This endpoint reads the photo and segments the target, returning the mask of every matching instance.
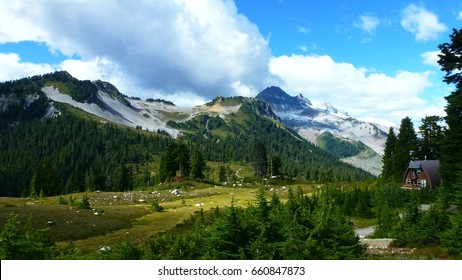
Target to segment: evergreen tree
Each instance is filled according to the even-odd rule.
[[[395,151],[397,138],[394,131],[393,127],[390,127],[385,144],[384,155],[383,153],[382,161],[383,165],[382,170],[382,176],[385,180],[389,179],[393,177],[393,158]]]
[[[187,146],[181,143],[176,145],[175,152],[176,162],[176,168],[179,172],[178,174],[180,178],[189,176],[191,171],[190,168],[191,168],[190,163],[190,156],[189,151]]]
[[[402,180],[403,175],[410,161],[414,159],[417,149],[417,136],[414,129],[412,121],[409,117],[405,117],[401,122],[401,123],[395,146],[395,152],[393,155],[393,176],[394,180],[398,182]]]
[[[192,152],[190,159],[190,178],[194,180],[199,180],[204,179],[204,172],[206,168],[206,163],[202,154],[196,147]]]
[[[259,142],[254,146],[253,155],[253,159],[254,175],[257,177],[264,177],[266,174],[267,167],[268,165],[267,154],[265,145],[260,142]]]
[[[450,95],[446,97],[447,105],[445,110],[446,114],[445,120],[448,128],[445,132],[445,137],[441,149],[441,167],[440,169],[442,182],[446,189],[449,189],[450,193],[460,192],[462,190],[455,188],[455,184],[462,176],[462,145],[462,56],[462,29],[459,30],[453,29],[453,33],[450,36],[450,42],[439,45],[440,53],[438,62],[445,74],[444,81],[455,86],[455,90]]]
[[[121,163],[118,167],[115,173],[113,183],[113,191],[123,191],[132,190],[133,188],[133,177],[131,169],[125,163]]]
[[[247,243],[248,239],[245,230],[242,225],[241,217],[239,209],[234,206],[234,203],[232,203],[222,220],[220,220],[216,230],[217,237],[215,257],[219,259],[242,259],[242,250]]]
[[[270,175],[273,176],[279,176],[281,171],[282,164],[281,163],[281,159],[279,156],[273,155],[270,159],[270,164],[269,169],[270,167]]]
[[[85,176],[82,170],[82,168],[78,167],[72,171],[69,177],[68,181],[66,185],[66,189],[65,193],[70,193],[81,192],[85,191]]]
[[[224,165],[220,165],[218,172],[218,179],[220,183],[226,182],[227,180],[227,176],[226,167]]]
[[[419,126],[421,136],[420,145],[420,149],[418,153],[420,159],[425,159],[430,160],[439,159],[440,155],[440,144],[443,139],[443,131],[441,125],[439,124],[442,120],[442,118],[438,116],[427,116],[422,119],[422,123],[420,127]]]
[[[31,215],[22,229],[18,227],[19,222],[17,218],[17,214],[11,214],[4,225],[0,234],[0,259],[27,260],[44,260],[52,258],[56,250],[55,244],[50,239],[46,229],[37,229],[32,226]]]
[[[30,186],[30,193],[38,194],[42,194],[48,196],[55,195],[58,184],[57,176],[53,167],[47,162],[42,162],[36,169],[31,179]]]
[[[167,149],[161,156],[159,168],[159,176],[161,181],[169,180],[170,179],[176,176],[177,167],[178,165],[176,160],[177,158],[175,154],[175,146],[174,144],[170,144]]]

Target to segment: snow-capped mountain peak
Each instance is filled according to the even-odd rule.
[[[327,132],[331,134],[341,141],[353,142],[360,142],[370,148],[369,156],[374,158],[373,163],[369,162],[367,164],[369,172],[378,175],[381,169],[381,160],[380,156],[384,149],[387,132],[382,125],[378,125],[374,123],[360,120],[346,114],[342,113],[330,104],[326,103],[319,105],[314,105],[308,98],[304,97],[301,93],[295,96],[291,96],[278,87],[273,86],[264,90],[256,96],[256,98],[269,104],[277,116],[288,126],[294,129],[304,138],[316,144],[323,133]]]

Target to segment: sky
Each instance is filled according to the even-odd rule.
[[[357,118],[382,120],[398,124],[405,117],[410,117],[417,126],[423,117],[431,115],[444,116],[445,98],[453,88],[443,82],[443,75],[438,65],[438,45],[449,41],[453,28],[460,29],[462,24],[462,2],[447,0],[377,0],[313,1],[293,0],[99,0],[0,0],[0,82],[61,70],[65,70],[78,79],[110,81],[124,94],[143,98],[162,98],[172,101],[179,106],[192,106],[205,103],[217,96],[244,96],[253,97],[269,85],[278,86],[291,95],[302,94],[314,104],[329,103],[339,110]]]

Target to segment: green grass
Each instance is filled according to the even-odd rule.
[[[181,121],[189,117],[190,115],[186,113],[176,112],[171,112],[160,110],[158,110],[159,114],[160,112],[164,118],[168,120],[179,121]]]
[[[155,194],[145,191],[134,191],[125,193],[103,192],[82,193],[57,197],[49,197],[33,200],[26,198],[14,198],[0,197],[0,225],[3,226],[10,214],[18,214],[18,220],[24,224],[31,215],[34,227],[41,228],[48,227],[50,235],[55,242],[61,247],[67,246],[71,240],[75,247],[81,250],[85,256],[95,252],[102,245],[111,245],[119,243],[127,238],[131,241],[136,243],[146,241],[152,234],[172,229],[200,209],[208,210],[218,207],[222,208],[231,205],[233,200],[236,205],[245,207],[253,202],[258,187],[237,188],[229,187],[221,187],[204,183],[182,183],[183,186],[174,183],[164,189],[158,189]],[[77,201],[81,200],[85,194],[89,197],[91,209],[79,209],[74,206],[59,204],[69,200],[71,196]],[[158,200],[164,211],[156,213],[150,204],[153,200]],[[180,197],[171,193],[171,188],[179,188],[181,192]],[[52,226],[47,223],[53,221]],[[100,215],[94,215],[96,211]]]
[[[237,106],[242,104],[241,100],[237,99],[228,98],[230,99],[225,99],[221,101],[221,106]]]
[[[60,248],[64,248],[72,244],[80,253],[81,258],[93,258],[99,247],[103,245],[113,246],[120,243],[126,239],[135,244],[146,242],[154,234],[171,230],[179,227],[196,212],[202,208],[205,211],[213,211],[217,207],[224,209],[232,204],[237,206],[246,207],[256,202],[256,196],[262,186],[266,190],[265,195],[269,199],[274,192],[280,197],[281,201],[285,201],[290,187],[295,193],[300,187],[307,196],[327,186],[319,184],[304,184],[296,182],[289,182],[279,179],[274,179],[246,184],[241,187],[221,186],[209,183],[188,181],[170,183],[157,186],[152,186],[145,190],[139,190],[128,192],[101,192],[81,193],[56,197],[47,197],[39,199],[0,197],[0,227],[4,224],[10,214],[18,214],[18,220],[24,224],[31,215],[34,227],[41,228],[48,227],[50,235]],[[444,259],[447,254],[439,247],[418,249],[406,248],[392,248],[379,252],[373,252],[368,255],[368,259]],[[79,209],[74,206],[59,204],[69,201],[71,197],[76,201],[81,200],[86,194],[89,198],[91,209]],[[377,224],[377,219],[367,219],[353,218],[355,227],[360,228],[371,226]],[[252,171],[252,167],[236,163],[231,163],[231,168],[235,170],[240,168],[243,175],[249,175]],[[164,211],[156,212],[150,204],[156,200],[163,207]],[[181,191],[180,196],[170,193],[173,188]],[[209,162],[213,168],[217,168],[222,163],[216,162]],[[54,225],[48,225],[48,221],[53,221]],[[94,215],[95,210],[101,215]],[[343,188],[351,187],[354,185],[347,185]]]
[[[56,81],[50,81],[46,83],[45,86],[51,86],[58,89],[61,94],[63,94],[70,95],[70,91],[67,85],[64,83]]]
[[[360,218],[354,217],[356,218],[352,218],[352,220],[354,224],[355,228],[364,228],[377,225],[378,223],[378,219],[376,218],[366,219],[368,218]]]

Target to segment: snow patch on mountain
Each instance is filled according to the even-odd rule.
[[[317,104],[306,98],[301,94],[294,96],[290,96],[280,88],[272,86],[264,90],[256,96],[256,98],[269,104],[275,113],[285,124],[298,132],[302,137],[311,142],[316,144],[318,136],[326,132],[330,133],[341,140],[350,141],[359,141],[369,147],[373,151],[343,160],[351,164],[364,169],[376,175],[380,175],[381,165],[381,156],[383,152],[389,127],[395,125],[387,122],[370,121],[358,119],[341,112],[330,104],[326,103]]]
[[[164,130],[174,137],[178,135],[179,131],[168,127],[160,117],[157,111],[162,109],[170,111],[176,106],[167,105],[160,103],[143,103],[128,99],[132,106],[127,106],[121,103],[120,101],[113,98],[103,91],[98,91],[98,97],[104,104],[103,108],[94,103],[83,103],[75,101],[68,95],[60,93],[59,90],[51,86],[42,88],[42,91],[46,94],[48,98],[54,101],[68,104],[81,109],[87,112],[113,122],[125,125],[132,127],[141,126],[151,131]]]
[[[121,124],[132,127],[140,127],[151,131],[164,130],[173,137],[177,137],[181,132],[178,130],[170,127],[166,124],[170,120],[178,122],[186,121],[200,114],[210,114],[217,115],[223,118],[227,115],[238,111],[242,105],[224,106],[220,103],[213,104],[212,106],[204,105],[188,108],[167,104],[163,102],[151,102],[128,98],[124,97],[125,100],[121,100],[122,96],[116,98],[102,90],[98,90],[97,97],[101,102],[102,106],[95,103],[83,103],[76,101],[70,96],[62,93],[56,88],[51,86],[41,88],[43,93],[50,99],[56,102],[65,103],[112,122]],[[51,110],[48,114],[52,114],[56,111]]]

